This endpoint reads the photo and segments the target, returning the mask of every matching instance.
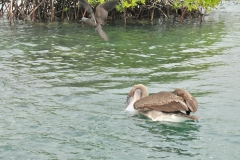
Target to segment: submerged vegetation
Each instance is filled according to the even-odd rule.
[[[119,0],[119,3],[114,10],[109,13],[109,16],[113,19],[121,19],[134,18],[138,19],[147,18],[152,20],[155,18],[167,18],[179,16],[181,20],[187,17],[193,18],[199,16],[199,7],[203,7],[209,10],[217,6],[221,0]],[[4,13],[9,18],[11,23],[14,23],[14,21],[19,19],[28,20],[39,21],[48,20],[52,21],[66,18],[68,19],[77,20],[81,18],[84,13],[84,9],[82,8],[81,3],[77,0],[19,0],[0,0],[0,18]],[[88,0],[89,3],[95,8],[99,3],[103,3],[109,0]]]

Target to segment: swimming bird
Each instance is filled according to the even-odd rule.
[[[91,19],[83,17],[80,21],[80,22],[82,21],[91,26],[96,27],[95,29],[102,38],[106,41],[108,41],[108,37],[104,31],[102,29],[102,25],[105,25],[107,20],[108,12],[109,12],[113,9],[114,9],[117,4],[119,0],[114,0],[101,4],[99,4],[96,8],[96,10],[95,15],[92,8],[85,0],[80,0],[80,2],[83,6],[85,10],[89,13],[90,13]]]
[[[148,90],[145,86],[141,84],[136,84],[138,85],[134,85],[130,92],[128,94],[126,111],[134,112],[138,112],[144,115],[145,115],[155,121],[183,121],[187,119],[194,120],[198,120],[198,117],[194,116],[190,116],[191,111],[192,112],[196,112],[198,108],[198,104],[196,98],[190,94],[190,93],[183,89],[178,88],[171,92],[162,91],[151,95],[149,95]],[[183,113],[183,111],[185,112],[187,113]]]

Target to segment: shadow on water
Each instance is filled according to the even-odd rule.
[[[136,125],[143,128],[145,129],[143,130],[147,130],[151,133],[160,135],[164,137],[171,136],[183,136],[190,135],[188,134],[194,132],[198,133],[201,126],[198,123],[200,122],[196,121],[187,120],[183,122],[166,122],[168,121],[162,122],[152,121],[148,118],[145,116],[140,114],[133,117],[138,118],[147,122],[143,125],[143,124]],[[193,137],[181,137],[186,140],[191,140],[189,141],[196,139]]]
[[[154,152],[158,152],[159,156],[153,155],[148,156],[148,158],[160,158],[158,157],[165,158],[173,158],[179,156],[184,156],[193,157],[198,155],[200,154],[196,152],[193,150],[197,147],[194,147],[196,142],[200,139],[199,134],[201,127],[201,125],[197,123],[199,122],[188,121],[176,123],[170,122],[153,122],[141,115],[137,115],[139,116],[135,116],[135,118],[139,118],[146,122],[147,123],[136,123],[136,125],[142,129],[139,129],[145,132],[142,136],[149,141],[145,143],[141,143],[142,147],[148,148]]]

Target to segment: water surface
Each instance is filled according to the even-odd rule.
[[[239,4],[229,9],[223,8],[214,11],[207,16],[201,26],[197,23],[182,25],[176,24],[168,26],[157,21],[153,24],[131,23],[124,25],[120,23],[111,23],[103,28],[109,37],[110,42],[104,42],[99,36],[94,33],[94,29],[77,23],[36,23],[19,21],[17,25],[11,27],[6,19],[0,19],[0,92],[0,142],[0,159],[160,159],[239,159],[240,139],[240,125],[239,121],[240,111],[240,89],[239,85],[240,75],[240,45],[240,19]],[[197,122],[188,121],[182,123],[160,122],[153,122],[145,116],[128,114],[124,111],[126,96],[133,85],[141,82],[149,88],[150,93],[161,91],[171,91],[178,87],[184,88],[193,94],[199,102],[199,109],[196,114],[202,118]]]

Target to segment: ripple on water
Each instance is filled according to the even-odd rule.
[[[71,48],[63,46],[53,46],[56,50],[65,51],[71,51]]]
[[[30,53],[35,54],[42,54],[49,53],[49,50],[38,50],[36,51],[29,51]]]

